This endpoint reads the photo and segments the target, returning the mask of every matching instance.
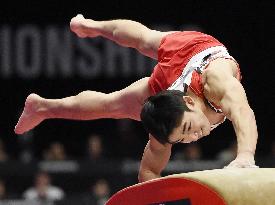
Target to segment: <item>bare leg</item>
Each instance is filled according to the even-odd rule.
[[[92,91],[85,91],[77,95],[60,99],[46,99],[39,96],[35,94],[31,94],[27,97],[24,109],[22,114],[15,128],[15,132],[18,134],[22,134],[27,131],[28,131],[36,126],[46,119],[57,118],[69,119],[82,120],[90,120],[100,118],[115,117],[113,113],[110,112],[106,109],[110,109],[106,106],[106,101],[108,94],[101,93]]]
[[[148,56],[152,58],[157,59],[157,52],[162,38],[166,35],[172,32],[163,32],[150,29],[138,22],[133,21],[129,20],[117,20],[101,21],[97,21],[90,19],[85,19],[82,15],[78,15],[72,19],[70,25],[72,31],[76,33],[80,37],[93,37],[102,36],[117,43],[122,46],[134,48],[138,50],[144,55]]]
[[[58,99],[49,99],[43,98],[35,94],[30,94],[26,100],[23,112],[15,128],[15,133],[22,134],[32,129],[42,122],[43,120],[48,119],[56,118],[78,120],[90,120],[104,118],[128,118],[138,120],[143,101],[149,96],[148,82],[148,78],[144,78],[135,82],[129,86],[119,91],[108,94],[92,91],[84,91],[75,96]]]

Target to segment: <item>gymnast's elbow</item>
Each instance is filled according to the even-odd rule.
[[[243,121],[244,119],[250,122],[251,123],[255,121],[256,120],[255,117],[254,111],[249,107],[251,106],[246,105],[248,106],[241,106],[238,108],[236,113],[232,114],[234,120],[235,119],[241,119]],[[242,117],[245,116],[245,118]]]
[[[144,169],[141,168],[139,171],[138,175],[138,179],[139,183],[147,181],[154,179],[159,178],[161,177],[159,173],[154,173],[152,170]]]

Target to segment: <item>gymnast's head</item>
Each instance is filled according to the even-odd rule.
[[[153,136],[162,144],[169,143],[169,144],[184,143],[189,143],[197,140],[204,136],[208,135],[210,132],[210,125],[209,121],[198,105],[190,96],[186,96],[183,92],[176,90],[166,90],[148,98],[145,102],[142,109],[140,116],[143,124],[146,130]]]

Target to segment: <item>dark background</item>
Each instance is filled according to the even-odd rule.
[[[12,1],[6,2],[6,6],[1,8],[0,23],[3,25],[7,24],[15,28],[22,24],[35,24],[42,27],[51,24],[63,26],[69,25],[70,19],[78,13],[82,13],[86,17],[101,20],[124,18],[138,21],[148,26],[160,23],[171,25],[176,28],[185,23],[199,25],[203,28],[205,32],[214,36],[226,45],[229,51],[239,62],[243,77],[242,83],[245,88],[250,104],[256,115],[259,134],[259,143],[257,153],[265,153],[270,142],[274,139],[273,119],[274,111],[273,107],[274,99],[274,59],[273,55],[274,49],[274,17],[275,5],[273,1],[197,1],[186,0],[180,2],[167,2],[131,1],[86,1],[65,2],[55,1]],[[81,91],[89,89],[105,92],[109,92],[120,89],[137,80],[137,78],[108,79],[103,76],[98,79],[66,78],[48,79],[44,77],[28,80],[14,77],[7,79],[1,78],[1,136],[8,144],[9,151],[16,155],[17,149],[14,143],[19,137],[12,132],[23,106],[26,97],[29,93],[34,92],[49,98],[58,98],[76,94]],[[111,120],[99,120],[95,122],[73,122],[57,120],[42,123],[34,132],[38,145],[43,146],[44,141],[58,139],[64,140],[65,143],[71,141],[82,141],[81,137],[94,130],[98,130],[108,136],[108,140],[115,141],[115,132],[111,129],[115,129],[115,121]],[[210,152],[230,139],[235,139],[230,123],[226,123],[214,131],[213,135],[218,136],[204,140],[206,145],[211,147]],[[145,133],[141,131],[141,141],[146,141]],[[107,126],[114,126],[110,129],[101,129]],[[121,144],[122,150],[125,145]]]
[[[96,20],[103,20],[123,18],[138,21],[148,26],[160,24],[166,24],[178,28],[184,24],[193,24],[201,26],[205,32],[216,37],[227,47],[232,56],[239,62],[243,78],[242,82],[247,94],[249,102],[256,115],[259,137],[256,156],[265,156],[269,153],[270,145],[274,140],[274,102],[275,98],[274,85],[275,81],[274,38],[274,21],[275,5],[274,1],[202,1],[197,0],[165,1],[89,1],[75,1],[71,2],[59,1],[9,1],[2,5],[0,11],[0,25],[8,25],[15,29],[22,24],[34,24],[43,27],[52,24],[63,26],[69,26],[70,19],[80,12],[87,18],[92,18]],[[103,76],[93,79],[83,79],[79,77],[49,79],[43,76],[36,79],[22,79],[16,76],[7,79],[0,75],[0,87],[1,91],[0,106],[1,117],[0,126],[0,137],[5,142],[8,153],[16,160],[20,152],[20,136],[14,135],[13,130],[28,94],[34,92],[49,98],[58,98],[76,94],[84,90],[94,90],[104,92],[110,92],[120,89],[137,80],[139,77],[125,78],[110,78]],[[100,120],[85,122],[62,120],[52,120],[44,122],[32,132],[32,148],[37,158],[41,158],[41,152],[51,141],[62,141],[72,158],[79,158],[84,155],[83,150],[88,135],[93,132],[102,134],[110,157],[118,159],[130,157],[140,160],[143,149],[147,140],[147,135],[139,123],[132,124],[133,130],[138,137],[134,146],[130,147],[125,144],[117,132],[117,120]],[[235,138],[234,131],[229,121],[215,129],[211,136],[205,138],[200,141],[205,158],[212,158],[216,153],[230,144]]]

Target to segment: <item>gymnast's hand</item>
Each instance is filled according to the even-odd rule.
[[[230,164],[223,168],[259,168],[259,167],[255,165],[254,155],[252,153],[248,153],[244,152],[246,153],[239,153],[236,158],[236,159],[231,162]]]
[[[89,37],[96,37],[100,35],[99,29],[100,23],[91,19],[85,19],[83,15],[79,14],[78,15],[72,18],[70,22],[70,27],[71,31],[75,33],[78,37],[82,38]]]

